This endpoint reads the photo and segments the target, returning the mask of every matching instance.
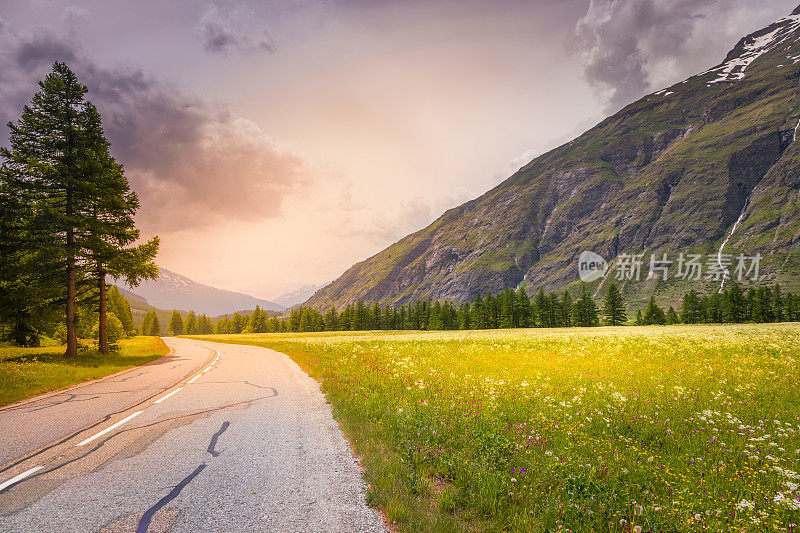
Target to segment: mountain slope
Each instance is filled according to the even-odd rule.
[[[285,307],[270,301],[231,291],[219,289],[202,284],[161,267],[158,279],[145,281],[135,288],[120,286],[135,295],[145,299],[148,305],[161,309],[170,309],[193,310],[197,313],[213,316],[253,309],[258,305],[264,310],[283,311]]]
[[[310,298],[321,286],[310,284],[306,284],[296,290],[285,293],[274,299],[274,302],[286,308],[290,308],[296,305],[301,304]]]
[[[800,114],[800,7],[793,14],[742,39],[719,66],[639,100],[572,141],[537,158],[485,195],[451,210],[430,225],[355,266],[313,296],[307,303],[320,309],[361,299],[399,304],[420,298],[465,301],[486,290],[495,292],[526,280],[534,286],[552,290],[577,284],[577,257],[584,250],[592,250],[611,260],[622,253],[680,252],[686,250],[715,253],[741,215],[743,219],[725,247],[725,252],[762,253],[773,260],[763,267],[768,280],[795,281],[791,268],[797,264],[797,245],[800,240],[800,143],[795,143]],[[653,280],[626,288],[635,298],[669,290],[671,283]]]

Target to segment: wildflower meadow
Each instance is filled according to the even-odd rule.
[[[800,324],[634,327],[448,332],[370,332],[238,335],[201,337],[210,340],[261,345],[286,353],[321,384],[364,467],[369,502],[382,509],[398,529],[408,531],[712,531],[799,531],[800,517]]]

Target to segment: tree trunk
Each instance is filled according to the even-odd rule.
[[[67,273],[67,291],[66,314],[67,342],[67,346],[65,355],[68,357],[77,357],[77,343],[76,320],[76,269],[74,257],[68,258]],[[67,237],[68,247],[73,239],[73,232],[70,230]]]
[[[106,355],[109,351],[107,332],[107,309],[106,290],[105,273],[102,269],[101,265],[98,264],[98,273],[99,303],[99,321],[98,325],[99,345],[99,352]]]
[[[67,345],[65,357],[77,357],[76,307],[76,263],[73,251],[74,241],[74,229],[70,227],[67,231],[66,241],[67,255],[67,290],[66,313]],[[72,191],[68,188],[66,198],[66,214],[68,218],[72,215]]]

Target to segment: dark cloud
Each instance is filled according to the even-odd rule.
[[[0,118],[3,124],[16,119],[37,88],[35,83],[46,75],[53,61],[65,59],[89,90],[88,98],[99,108],[115,157],[125,165],[127,175],[142,201],[140,220],[145,230],[166,232],[212,224],[220,220],[256,220],[278,215],[283,195],[304,182],[304,158],[279,146],[252,121],[232,117],[226,112],[154,80],[137,70],[103,68],[84,57],[72,42],[51,35],[45,37],[1,39],[0,70],[4,74],[0,81]],[[3,130],[3,140],[7,139],[7,130]]]
[[[607,105],[607,111],[613,112],[642,96],[652,89],[654,78],[660,83],[677,81],[720,62],[725,55],[719,51],[726,46],[732,47],[739,38],[756,29],[752,24],[757,20],[772,20],[779,16],[788,14],[781,2],[768,6],[755,5],[748,0],[591,0],[588,11],[577,23],[573,48],[581,57],[584,77]],[[678,78],[669,80],[659,69],[672,73]]]
[[[226,53],[230,51],[238,51],[246,54],[260,52],[274,52],[275,48],[273,40],[265,30],[252,31],[249,26],[247,13],[244,8],[224,13],[217,6],[211,5],[204,9],[200,23],[200,31],[203,44],[205,50],[214,53]]]
[[[44,64],[51,65],[54,61],[71,62],[75,61],[75,52],[73,44],[49,34],[40,34],[20,43],[14,50],[14,59],[17,68],[28,70],[37,68]]]

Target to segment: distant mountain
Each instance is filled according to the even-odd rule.
[[[130,288],[120,283],[121,288],[145,300],[147,304],[156,308],[167,310],[176,309],[189,311],[193,309],[196,313],[214,316],[245,310],[254,309],[257,305],[264,310],[277,311],[283,311],[285,307],[274,302],[257,298],[241,293],[211,287],[197,282],[161,267],[158,279],[145,281],[135,288]]]
[[[159,309],[147,303],[146,299],[122,287],[118,287],[121,294],[128,302],[131,308],[132,316],[136,327],[140,329],[145,315],[152,311],[156,312],[159,322],[162,326],[168,323],[172,310]],[[186,318],[187,312],[184,310],[179,310],[182,316]]]
[[[283,306],[289,308],[302,303],[309,299],[321,286],[311,284],[307,284],[295,290],[284,294],[279,297],[274,299],[275,303]]]
[[[578,289],[578,255],[592,250],[611,262],[625,254],[646,254],[643,269],[648,269],[650,254],[694,252],[710,263],[722,247],[727,254],[763,255],[760,282],[778,282],[798,288],[800,265],[800,143],[796,142],[800,116],[800,7],[794,13],[741,39],[719,66],[636,101],[572,141],[537,158],[483,196],[452,209],[429,226],[348,269],[340,278],[317,292],[306,304],[321,309],[361,300],[395,304],[426,298],[463,302],[487,291],[496,292],[526,282],[532,290]],[[640,303],[650,295],[667,296],[673,302],[689,285],[657,277],[641,283],[624,283],[625,296]],[[718,290],[720,282],[702,281],[705,290]],[[589,288],[600,291],[599,281]]]

